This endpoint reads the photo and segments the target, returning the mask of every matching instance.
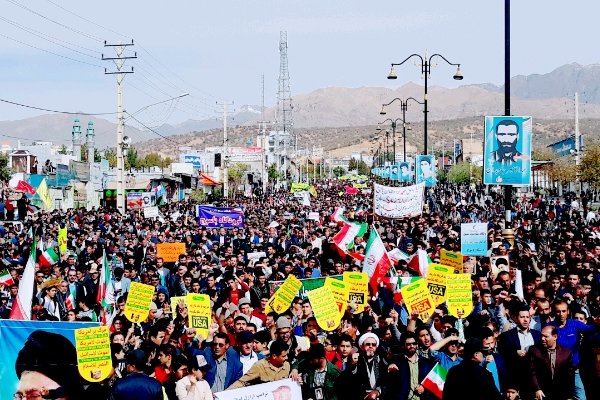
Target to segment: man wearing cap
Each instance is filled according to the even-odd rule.
[[[283,342],[287,344],[289,349],[288,358],[291,364],[295,361],[297,349],[299,345],[298,342],[298,337],[294,335],[291,326],[290,320],[285,316],[281,316],[277,319],[276,324],[275,339]]]
[[[245,317],[247,322],[255,324],[258,329],[262,328],[263,321],[257,317],[253,315],[253,308],[251,307],[251,303],[248,298],[244,297],[239,300],[238,307],[241,313],[241,315]]]
[[[117,381],[113,387],[110,395],[109,400],[163,400],[164,396],[163,389],[159,381],[143,373],[147,362],[147,358],[143,350],[133,350],[126,355],[126,364],[128,375],[124,378]]]
[[[178,400],[212,400],[213,396],[210,387],[204,378],[209,368],[207,361],[202,355],[198,355],[198,356],[190,358],[188,368],[188,375],[183,377],[176,382],[176,393]]]
[[[377,335],[369,332],[364,334],[359,338],[358,343],[360,350],[360,355],[357,363],[353,366],[348,366],[338,380],[337,387],[338,397],[346,399],[367,400],[374,400],[382,395],[384,385],[387,375],[388,366],[384,359],[377,355],[377,351],[380,341]]]
[[[464,347],[464,360],[458,365],[451,368],[447,373],[443,393],[443,400],[499,400],[503,397],[497,389],[492,376],[490,372],[480,365],[483,359],[482,346],[481,340],[477,338],[468,338]]]
[[[316,344],[311,346],[308,352],[308,358],[302,361],[298,364],[299,382],[302,386],[302,397],[305,399],[311,398],[315,400],[337,400],[337,394],[335,389],[336,379],[340,376],[340,372],[338,368],[327,360],[325,348],[322,344]]]
[[[236,344],[235,348],[238,354],[239,360],[243,366],[243,373],[246,374],[255,363],[260,360],[264,358],[264,355],[255,353],[253,350],[253,342],[254,336],[251,332],[247,331],[243,331],[238,333],[236,337]]]

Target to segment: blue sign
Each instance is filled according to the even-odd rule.
[[[390,180],[394,181],[398,181],[399,179],[399,173],[400,169],[398,164],[395,164],[390,167],[390,177],[389,175]]]
[[[455,143],[454,152],[454,156],[457,157],[461,155],[462,154],[462,150],[461,143],[457,143],[459,142]]]
[[[399,178],[398,180],[402,182],[412,182],[413,178],[413,176],[411,170],[411,163],[407,162],[400,162],[399,164],[398,162],[399,170]]]
[[[416,158],[416,183],[424,182],[426,187],[433,187],[437,184],[436,169],[436,161],[433,155],[418,155]]]
[[[242,210],[230,208],[224,208],[198,205],[197,208],[198,221],[200,226],[212,228],[222,227],[225,228],[233,228],[244,227],[244,214]]]
[[[198,155],[191,154],[187,154],[182,156],[183,158],[183,162],[185,163],[189,163],[193,165],[194,169],[200,169],[202,166],[201,157]]]
[[[67,364],[77,363],[75,347],[75,330],[81,328],[97,327],[100,323],[94,322],[61,322],[39,321],[34,320],[28,321],[0,319],[0,382],[0,399],[12,399],[18,388],[19,380],[16,373],[15,365],[19,353],[23,348],[29,336],[34,334],[28,345],[29,356],[24,359],[24,363],[30,363],[32,370],[39,371],[49,371],[55,368],[63,368],[62,375],[76,383],[80,381],[79,373],[76,367],[72,368]]]
[[[530,184],[531,161],[532,118],[523,116],[485,116],[484,179],[484,184],[493,185],[505,185],[524,186]]]
[[[559,156],[564,156],[573,154],[577,151],[575,139],[574,137],[569,137],[565,139],[547,146],[549,148],[553,151]],[[583,146],[583,136],[580,136],[580,144],[579,148],[581,149]]]
[[[487,229],[488,227],[486,223],[461,223],[461,253],[465,256],[487,256],[488,250],[488,234]]]

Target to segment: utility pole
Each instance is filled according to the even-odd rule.
[[[575,96],[575,152],[576,174],[576,188],[575,190],[578,196],[581,196],[581,184],[579,167],[580,165],[580,154],[581,150],[580,145],[579,117],[578,106],[578,94],[576,91]]]
[[[126,56],[125,52],[127,48],[134,45],[133,39],[131,43],[121,44],[110,44],[105,41],[104,44],[105,47],[112,47],[116,53],[116,57],[105,57],[102,53],[102,60],[113,61],[117,71],[108,71],[105,67],[105,74],[111,74],[116,76],[117,86],[117,144],[116,148],[117,168],[117,208],[120,213],[124,215],[125,209],[124,176],[124,162],[123,151],[125,144],[123,140],[125,123],[123,100],[123,81],[126,74],[134,73],[133,66],[129,72],[124,70],[125,60],[137,58],[137,52],[132,56]]]
[[[510,91],[511,93],[510,84],[510,0],[505,0],[505,20],[504,18],[505,25],[505,111],[504,116],[511,116],[510,105]],[[505,228],[510,229],[512,218],[512,185],[505,185],[504,190],[505,222]]]
[[[229,196],[229,184],[228,177],[229,179],[228,164],[229,159],[228,150],[227,122],[227,105],[233,105],[233,102],[229,103],[224,101],[222,102],[217,102],[217,104],[223,107],[223,157],[222,161],[223,165],[223,195],[227,200]]]

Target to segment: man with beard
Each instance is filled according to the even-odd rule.
[[[388,367],[384,359],[377,354],[377,350],[380,341],[376,334],[370,333],[365,333],[359,338],[358,343],[360,350],[360,355],[358,361],[355,365],[347,367],[338,380],[336,389],[338,393],[338,398],[357,400],[374,400],[381,396],[383,391],[383,386],[386,381]]]
[[[504,165],[514,164],[521,155],[517,150],[516,146],[517,144],[519,132],[519,127],[517,123],[511,120],[501,120],[496,126],[495,134],[497,142],[497,150],[491,153],[494,162]]]
[[[396,359],[394,364],[390,365],[390,373],[387,382],[391,383],[388,389],[390,398],[402,400],[411,400],[432,399],[435,397],[423,387],[421,383],[434,366],[434,363],[430,360],[421,356],[417,350],[418,344],[418,336],[411,332],[406,332],[401,339],[401,344],[402,354]]]

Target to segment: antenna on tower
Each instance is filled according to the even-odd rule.
[[[297,139],[294,133],[293,126],[293,108],[291,94],[287,51],[288,47],[287,40],[287,31],[280,31],[280,38],[279,48],[280,56],[280,72],[278,82],[278,93],[277,97],[278,101],[277,110],[277,123],[279,130],[288,135],[293,146],[294,152],[295,154],[297,150]]]

